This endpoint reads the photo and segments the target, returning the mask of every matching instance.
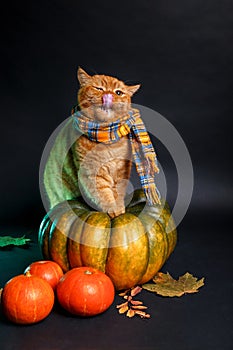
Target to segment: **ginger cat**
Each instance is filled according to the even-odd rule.
[[[50,208],[62,201],[76,198],[81,194],[88,204],[98,210],[108,213],[112,218],[125,212],[124,199],[127,185],[131,170],[131,147],[129,142],[128,135],[122,137],[116,142],[108,144],[101,142],[92,141],[85,135],[80,135],[72,145],[68,152],[66,150],[70,140],[76,131],[70,128],[70,122],[61,132],[58,136],[51,151],[46,164],[44,174],[44,184],[47,196],[50,202]],[[139,89],[140,85],[128,86],[123,82],[114,77],[103,75],[88,75],[83,69],[79,68],[77,76],[80,84],[80,88],[78,92],[78,104],[82,113],[88,120],[100,123],[110,123],[125,117],[131,108],[131,96]],[[62,164],[62,170],[59,161],[64,155],[66,151],[64,164]],[[68,127],[70,132],[67,138],[66,127]]]

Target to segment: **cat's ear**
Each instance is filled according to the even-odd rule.
[[[130,96],[131,96],[139,89],[141,85],[139,84],[137,85],[133,85],[131,86],[127,85],[127,90]]]
[[[77,71],[77,77],[79,82],[81,86],[85,86],[86,85],[90,82],[91,76],[86,73],[80,66]]]

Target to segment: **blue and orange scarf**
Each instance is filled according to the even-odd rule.
[[[75,128],[83,133],[92,141],[110,144],[117,141],[122,137],[128,135],[131,144],[133,157],[138,175],[149,205],[160,203],[160,196],[155,184],[154,179],[155,173],[159,172],[156,155],[152,143],[141,118],[139,110],[135,109],[130,110],[127,116],[125,117],[110,123],[100,123],[90,120],[82,112],[73,109],[72,114]]]

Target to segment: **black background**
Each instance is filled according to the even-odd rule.
[[[1,285],[24,268],[28,263],[41,257],[36,244],[36,231],[45,212],[41,202],[38,179],[40,159],[45,145],[51,133],[70,113],[71,106],[75,103],[78,86],[76,75],[77,66],[81,66],[91,74],[95,73],[112,75],[130,83],[143,83],[141,88],[134,98],[134,102],[154,109],[167,118],[177,129],[187,146],[193,162],[195,179],[193,198],[188,213],[178,228],[179,242],[175,252],[164,268],[177,277],[188,270],[198,277],[206,276],[206,285],[198,294],[177,299],[160,298],[148,293],[142,293],[152,315],[151,320],[129,319],[117,315],[114,306],[103,315],[91,319],[81,320],[63,315],[56,309],[46,321],[30,328],[11,325],[2,317],[1,324],[5,337],[1,335],[2,349],[32,348],[39,349],[62,349],[67,347],[85,349],[158,349],[162,350],[176,348],[188,350],[211,349],[229,350],[232,345],[232,301],[231,219],[233,198],[231,179],[232,159],[231,154],[233,95],[233,3],[229,0],[218,1],[214,0],[117,1],[41,1],[7,2],[1,12],[1,106],[0,142],[1,156],[1,208],[0,212],[1,234],[28,234],[33,240],[29,249],[16,248],[0,251]],[[163,147],[158,142],[157,149],[161,163],[165,162]],[[172,171],[168,162],[166,175],[171,177]],[[27,334],[27,345],[20,337]]]

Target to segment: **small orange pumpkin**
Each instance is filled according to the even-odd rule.
[[[19,275],[13,278],[6,283],[3,289],[1,297],[1,302],[3,311],[6,317],[11,321],[18,324],[30,324],[38,322],[44,319],[49,314],[53,307],[54,303],[54,293],[52,288],[48,282],[39,277],[27,273],[26,275]]]
[[[30,272],[31,275],[35,275],[42,278],[50,284],[53,289],[55,289],[60,279],[63,275],[63,272],[61,268],[56,262],[43,260],[41,261],[37,261],[32,263],[25,269],[24,273]]]
[[[81,267],[79,268],[75,268],[69,271],[62,277],[57,286],[57,290],[56,291],[58,300],[61,306],[70,313],[81,316],[94,316],[107,310],[113,302],[115,293],[114,286],[112,282],[108,276],[99,270],[89,267]]]

